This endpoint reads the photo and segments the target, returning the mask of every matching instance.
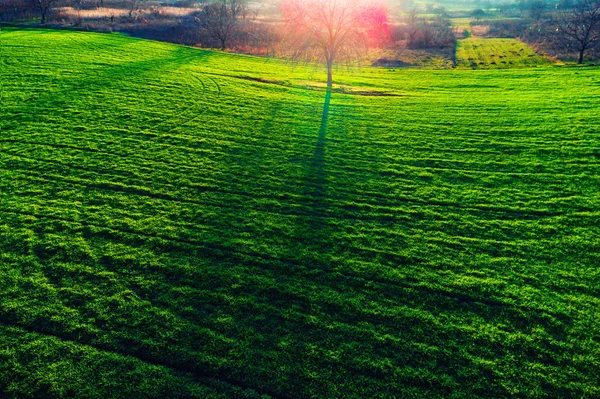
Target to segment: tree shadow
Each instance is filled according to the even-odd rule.
[[[326,153],[326,137],[329,119],[329,112],[331,97],[331,90],[327,90],[323,106],[319,133],[313,154],[309,161],[304,183],[305,191],[305,196],[307,203],[307,215],[303,220],[301,228],[303,239],[313,246],[320,247],[325,242],[327,242],[328,229],[326,220],[328,209],[327,194],[328,196],[328,186],[327,167],[325,159]]]
[[[327,90],[323,108],[319,133],[314,152],[309,165],[309,173],[307,177],[308,193],[312,198],[314,215],[321,215],[324,205],[323,200],[327,193],[327,182],[325,156],[326,143],[325,143],[328,124],[331,95],[331,90]]]

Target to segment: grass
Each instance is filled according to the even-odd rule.
[[[336,73],[338,88],[329,99],[321,87],[324,71],[271,60],[206,51],[128,38],[120,35],[62,31],[2,29],[0,41],[0,393],[9,397],[159,397],[349,398],[600,397],[600,269],[600,134],[598,124],[600,70],[592,68],[541,68],[501,70],[404,70],[368,69]]]
[[[463,29],[467,31],[470,31],[471,26],[471,22],[475,20],[474,19],[470,17],[453,17],[455,18],[450,18],[450,20],[452,24],[452,26]]]
[[[547,66],[557,62],[538,53],[526,44],[517,39],[497,38],[482,38],[472,37],[467,39],[459,40],[456,51],[456,66],[460,68],[485,69],[510,68]]]

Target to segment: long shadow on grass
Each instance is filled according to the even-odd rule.
[[[331,91],[327,90],[323,108],[319,134],[314,152],[310,164],[307,182],[312,184],[313,210],[316,215],[321,215],[324,205],[323,200],[327,192],[327,184],[325,159],[325,138],[327,130],[329,115],[329,111],[331,96]]]
[[[72,93],[79,91],[87,95],[101,91],[109,91],[113,93],[123,92],[127,94],[128,88],[123,82],[136,82],[135,85],[145,88],[145,80],[158,77],[162,74],[172,74],[184,66],[191,65],[198,67],[206,65],[211,56],[211,52],[205,51],[199,51],[183,47],[177,47],[164,53],[149,57],[140,50],[134,50],[130,59],[119,60],[109,59],[99,68],[95,69],[87,67],[94,64],[91,59],[87,59],[76,67],[81,69],[72,76],[59,74],[57,78],[60,82],[63,91]],[[34,103],[39,105],[45,109],[56,106],[56,100],[62,97],[62,92],[50,91],[32,99],[33,103],[29,103],[29,107],[34,107]],[[116,45],[104,45],[91,42],[91,45],[98,47],[96,56],[99,60],[103,56],[111,55],[111,51]],[[181,74],[179,82],[183,79]]]
[[[306,172],[304,184],[305,190],[304,195],[306,199],[308,215],[301,219],[298,228],[297,235],[299,240],[314,247],[319,247],[329,241],[328,236],[328,231],[324,217],[327,213],[328,208],[327,203],[328,188],[327,167],[325,159],[326,151],[326,137],[329,119],[329,111],[332,91],[328,90],[324,101],[318,137],[312,157],[310,159]]]

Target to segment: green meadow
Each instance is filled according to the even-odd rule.
[[[207,51],[107,34],[2,28],[0,36],[0,397],[19,398],[514,398],[600,398],[600,68],[541,66],[515,69],[455,70],[377,69],[337,70],[332,96],[326,95],[324,69],[269,59]]]
[[[533,49],[518,39],[502,38],[484,38],[472,37],[458,41],[456,51],[456,67],[461,68],[484,69],[509,68],[516,68],[546,66],[553,65],[556,61],[538,53]]]

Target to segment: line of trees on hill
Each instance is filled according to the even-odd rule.
[[[1,0],[0,5],[0,20],[32,20],[37,15],[41,24],[49,22],[58,23],[71,23],[76,26],[82,25],[82,17],[66,15],[64,9],[71,8],[76,14],[81,10],[105,7],[106,13],[113,13],[116,8],[125,12],[107,15],[103,23],[100,17],[88,22],[92,29],[111,28],[112,24],[122,23],[145,22],[145,26],[128,26],[125,28],[136,30],[135,34],[147,36],[143,33],[159,29],[163,32],[161,39],[224,49],[233,48],[244,51],[262,48],[264,52],[274,49],[274,45],[281,36],[285,36],[281,28],[289,16],[282,15],[290,9],[289,2],[284,0],[276,15],[272,10],[268,18],[260,18],[254,4],[250,7],[249,0],[178,0],[165,3],[149,0]],[[420,16],[415,10],[407,20],[392,24],[389,10],[381,4],[373,0],[368,0],[379,7],[377,13],[386,16],[377,23],[386,25],[384,30],[381,25],[374,30],[381,32],[385,39],[378,41],[380,46],[386,43],[402,41],[410,48],[445,47],[454,47],[455,40],[448,16],[443,8],[434,8],[431,16]],[[188,7],[192,11],[168,27],[159,8],[163,5]],[[345,8],[353,8],[359,4],[355,1],[341,1]],[[373,13],[376,7],[369,5],[369,12]],[[53,8],[55,11],[50,22],[49,17]],[[360,8],[366,7],[361,3]]]
[[[486,35],[496,37],[517,37],[534,46],[561,57],[566,58],[574,56],[578,63],[582,63],[587,55],[597,58],[600,53],[600,0],[561,0],[554,5],[554,9],[550,9],[550,4],[539,0],[523,0],[520,4],[530,18],[495,20],[483,20],[475,21],[472,25],[486,25],[489,29]]]
[[[78,15],[83,11],[97,8],[111,14],[87,19],[87,28],[92,30],[117,29],[138,36],[186,44],[264,54],[282,53],[281,42],[293,43],[289,36],[294,32],[298,38],[303,30],[289,28],[290,20],[298,20],[297,16],[292,19],[290,10],[297,9],[299,4],[309,4],[316,11],[331,3],[346,10],[361,10],[360,21],[355,21],[355,25],[364,27],[367,22],[380,34],[376,44],[371,39],[358,41],[354,49],[362,50],[366,42],[372,47],[387,47],[418,49],[440,48],[453,49],[457,38],[457,29],[452,26],[449,15],[444,8],[430,4],[420,11],[412,10],[394,18],[389,10],[376,0],[347,1],[335,0],[283,0],[280,9],[272,6],[268,13],[257,10],[256,3],[248,4],[249,0],[176,0],[163,3],[153,0],[1,0],[0,5],[0,20],[30,20],[36,18],[43,24],[50,21],[82,26],[84,18]],[[473,9],[468,15],[472,18],[472,25],[486,25],[490,36],[517,37],[557,55],[574,55],[581,64],[587,55],[600,55],[600,0],[555,0],[554,4],[543,0],[518,0],[512,3],[496,3],[496,14],[512,15],[518,11],[519,19],[486,19],[492,6],[489,1],[475,0],[482,8]],[[175,18],[162,10],[166,5],[188,8]],[[310,13],[306,12],[302,15],[308,18]]]
[[[405,40],[407,47],[414,49],[420,49],[436,47],[454,47],[456,41],[456,37],[452,28],[450,19],[444,8],[435,8],[429,16],[420,16],[418,12],[413,8],[403,22],[403,24],[396,28],[395,37],[398,40]]]

